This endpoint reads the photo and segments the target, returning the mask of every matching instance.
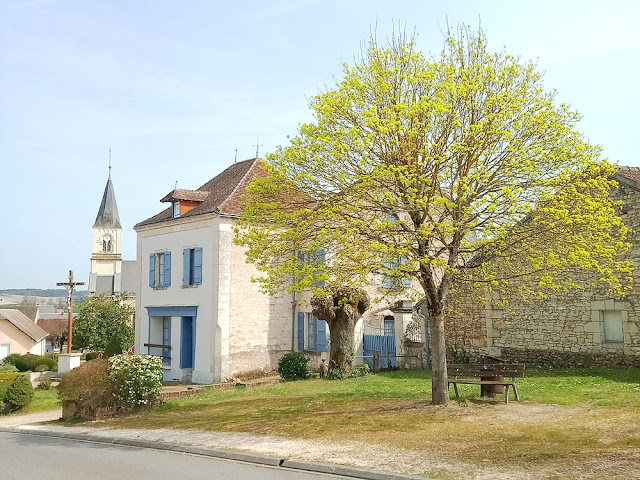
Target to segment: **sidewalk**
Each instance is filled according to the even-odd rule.
[[[13,415],[4,417],[0,417],[0,427],[10,428],[14,427],[18,427],[45,422],[57,420],[62,416],[62,409],[58,409],[56,410],[25,415]]]

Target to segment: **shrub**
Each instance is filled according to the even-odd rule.
[[[102,352],[97,351],[95,352],[88,352],[85,357],[86,361],[90,361],[99,358],[102,353]]]
[[[281,357],[278,363],[278,370],[281,377],[286,380],[292,380],[307,379],[313,376],[310,366],[308,357],[301,352],[289,352]]]
[[[41,357],[34,363],[34,371],[53,371],[57,370],[58,366],[56,361],[52,358],[48,357]]]
[[[16,358],[14,364],[19,371],[22,372],[30,371],[34,371],[36,366],[36,362],[41,358],[39,355],[35,355],[30,353],[26,353],[28,354],[21,355]]]
[[[329,369],[327,374],[326,379],[331,380],[343,380],[349,378],[353,378],[366,377],[370,372],[369,366],[366,363],[358,367],[353,368],[349,370],[345,370],[337,368],[333,369]]]
[[[123,353],[123,348],[119,337],[113,336],[110,340],[106,347],[104,351],[104,357],[109,358]]]
[[[108,374],[110,379],[116,383],[116,396],[120,403],[127,406],[141,405],[151,403],[159,398],[163,374],[162,367],[162,361],[159,357],[146,355],[135,355],[127,353],[109,357],[110,370]]]
[[[10,371],[2,371],[0,374],[0,403],[4,397],[6,390],[15,380],[20,374],[16,372]]]
[[[3,365],[14,365],[15,367],[15,361],[22,355],[15,353],[14,354],[10,354],[6,356],[3,360]]]
[[[108,376],[109,362],[105,359],[97,359],[93,361],[84,363],[66,373],[62,379],[58,388],[58,394],[61,400],[74,402],[77,406],[91,409],[94,408],[112,406],[116,400],[116,383]]]
[[[30,380],[26,376],[22,375],[13,380],[14,381],[7,389],[4,396],[4,402],[13,410],[19,409],[29,404],[33,400],[34,394],[34,390]]]
[[[52,385],[51,381],[49,380],[43,380],[42,382],[41,380],[36,388],[38,390],[50,390]]]
[[[18,369],[12,364],[4,364],[0,366],[0,371],[7,371],[14,372],[18,372]]]
[[[58,353],[54,352],[55,351],[50,351],[44,355],[45,358],[49,358],[53,359],[57,364],[58,361]]]

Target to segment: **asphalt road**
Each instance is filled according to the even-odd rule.
[[[285,480],[323,480],[346,478],[332,475],[304,472],[219,459],[143,448],[127,447],[50,437],[0,432],[0,480],[41,480],[45,478],[52,478],[68,480],[85,480],[89,479],[112,480],[134,479],[139,480],[191,480],[244,479]]]

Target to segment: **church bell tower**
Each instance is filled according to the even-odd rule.
[[[109,175],[95,222],[93,226],[91,262],[88,289],[90,294],[95,295],[105,293],[112,294],[121,291],[122,266],[121,247],[122,229],[119,217],[113,185],[111,178],[111,162],[109,162]]]

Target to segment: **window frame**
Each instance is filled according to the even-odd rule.
[[[164,289],[171,286],[171,251],[163,251],[149,254],[150,259],[149,262],[149,287],[155,289]]]
[[[180,218],[181,214],[181,207],[180,202],[181,201],[177,200],[172,203],[172,208],[171,212],[172,214],[172,218]],[[176,212],[177,209],[177,214]]]

